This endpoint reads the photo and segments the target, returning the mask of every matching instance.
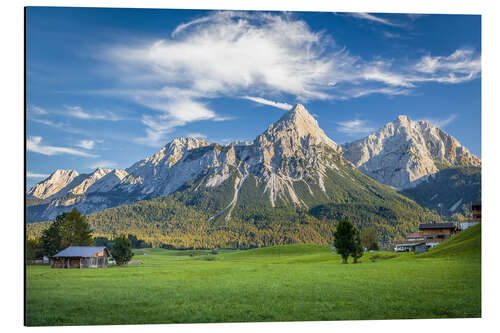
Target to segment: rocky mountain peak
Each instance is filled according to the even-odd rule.
[[[473,155],[454,138],[442,130],[425,121],[413,121],[407,116],[401,115],[395,120],[387,124],[376,132],[360,140],[343,145],[344,156],[353,163],[361,171],[373,178],[385,184],[400,189],[411,187],[426,179],[430,175],[439,171],[438,165],[447,165],[456,166],[465,165],[480,166],[481,160]]]
[[[404,115],[399,115],[395,121],[393,122],[395,123],[403,125],[407,125],[411,123],[411,119],[408,116]]]
[[[42,199],[45,199],[57,193],[62,189],[72,182],[73,180],[79,176],[78,171],[72,170],[59,169],[54,172],[46,179],[36,185],[27,192],[28,197],[34,197]]]
[[[294,146],[297,148],[302,146],[306,140],[308,145],[314,145],[323,144],[328,146],[335,150],[340,150],[340,148],[334,141],[329,138],[319,126],[318,122],[307,110],[302,104],[296,104],[292,109],[284,114],[277,122],[273,124],[261,135],[255,140],[259,141],[266,137],[267,141],[279,142]]]

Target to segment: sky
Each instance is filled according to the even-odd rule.
[[[481,156],[481,17],[477,15],[437,15],[311,12],[256,12],[40,7],[28,7],[26,18],[26,154],[28,188],[41,181],[57,169],[71,169],[87,174],[98,167],[124,169],[153,154],[174,138],[189,136],[223,144],[238,140],[252,140],[297,103],[303,104],[316,119],[329,137],[340,144],[362,138],[403,114],[414,120],[426,120],[448,132],[475,155]]]

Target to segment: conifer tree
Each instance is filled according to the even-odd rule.
[[[336,252],[341,255],[344,264],[348,264],[348,257],[352,254],[354,250],[354,246],[353,237],[355,229],[350,222],[345,219],[343,219],[338,222],[334,236],[334,247],[336,248]]]
[[[361,240],[360,231],[359,233],[358,229],[354,228],[353,239],[353,248],[351,254],[354,260],[354,264],[355,263],[359,262],[357,260],[362,257],[363,253],[363,248]]]

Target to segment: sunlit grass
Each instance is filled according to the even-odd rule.
[[[292,245],[240,251],[221,251],[216,256],[207,251],[180,251],[157,249],[139,250],[133,260],[141,260],[145,264],[101,269],[51,269],[47,266],[28,266],[27,271],[27,325],[86,325],[159,323],[287,321],[413,318],[440,318],[481,317],[481,305],[480,228],[476,228],[459,239],[425,255],[405,254],[393,259],[369,259],[374,253],[366,253],[359,264],[343,265],[339,256],[331,253],[329,248],[315,245]],[[449,255],[449,251],[460,251],[466,248],[460,256]]]

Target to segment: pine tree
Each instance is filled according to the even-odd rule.
[[[64,222],[64,218],[67,213],[63,213],[57,216],[55,221],[49,225],[49,227],[42,232],[41,241],[44,255],[51,256],[55,255],[63,249],[61,227]]]
[[[63,249],[71,245],[76,246],[87,246],[94,245],[95,243],[92,236],[92,232],[89,225],[86,220],[85,216],[80,213],[75,207],[71,212],[64,215],[64,220],[61,226],[62,241]]]
[[[79,211],[75,208],[69,213],[65,212],[57,216],[55,221],[42,233],[41,240],[44,255],[52,256],[71,245],[76,246],[87,246],[95,244],[92,236],[92,232],[89,225],[86,220],[85,216],[81,215]]]
[[[344,264],[348,264],[348,258],[352,253],[354,249],[354,245],[353,238],[355,228],[354,228],[350,222],[345,219],[343,219],[338,222],[334,236],[334,247],[336,248],[336,252],[341,255]]]
[[[363,253],[363,248],[361,240],[360,231],[359,233],[358,229],[354,228],[353,239],[353,249],[351,255],[354,259],[354,263],[355,263],[359,262],[357,260],[362,257]]]

